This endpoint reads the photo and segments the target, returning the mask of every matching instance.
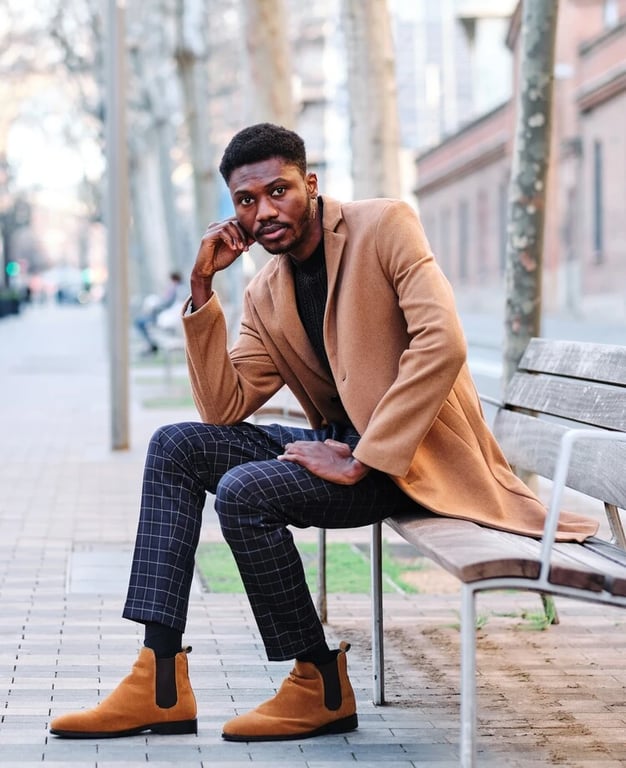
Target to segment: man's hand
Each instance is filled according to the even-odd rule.
[[[317,476],[334,483],[348,485],[353,485],[363,478],[371,469],[354,457],[350,448],[347,444],[330,439],[323,441],[296,441],[285,445],[283,454],[276,457],[282,461],[291,461],[304,467]]]
[[[235,217],[209,225],[203,237],[191,274],[191,281],[192,303],[196,309],[208,301],[212,292],[212,279],[215,273],[225,269],[231,265],[255,241],[241,227]]]

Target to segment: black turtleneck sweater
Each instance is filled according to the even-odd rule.
[[[313,253],[306,261],[298,262],[292,259],[296,300],[298,312],[309,339],[318,357],[330,373],[330,367],[323,340],[323,320],[327,296],[327,276],[323,242],[323,238]]]
[[[323,334],[323,321],[327,297],[327,274],[323,241],[323,237],[316,249],[306,261],[300,262],[291,259],[293,271],[297,310],[308,337],[315,352],[331,378],[333,378],[324,343]],[[344,415],[338,420],[342,423],[350,424],[350,420],[344,410]],[[336,405],[341,405],[338,393],[331,398]],[[321,200],[319,197],[319,215],[322,215]]]

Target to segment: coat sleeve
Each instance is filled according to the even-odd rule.
[[[385,209],[378,224],[375,238],[377,255],[382,270],[395,292],[399,308],[405,319],[408,343],[400,356],[396,376],[376,406],[353,454],[366,464],[392,475],[406,477],[415,453],[431,427],[448,396],[466,360],[466,344],[450,285],[435,261],[418,217],[409,206],[403,203],[393,203]]]
[[[186,354],[193,398],[202,420],[214,424],[234,424],[249,417],[282,387],[283,381],[255,328],[249,296],[246,291],[239,337],[229,353],[227,346],[227,333],[224,315],[218,298],[215,292],[204,306],[192,314],[182,317],[186,340]]]

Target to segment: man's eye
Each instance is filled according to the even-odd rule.
[[[246,197],[242,197],[239,201],[239,204],[243,206],[247,206],[251,204],[253,199],[249,196],[244,196]]]
[[[276,197],[277,196],[282,196],[285,192],[286,191],[285,187],[281,186],[276,188],[272,191],[272,195]]]

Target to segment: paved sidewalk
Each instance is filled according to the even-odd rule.
[[[291,665],[268,663],[244,595],[212,595],[194,585],[186,643],[194,646],[189,665],[199,706],[198,736],[140,736],[125,739],[70,741],[48,736],[50,718],[69,709],[91,706],[127,673],[141,643],[139,627],[120,618],[136,524],[144,450],[151,431],[161,423],[197,418],[195,411],[145,409],[140,398],[142,373],[133,372],[130,450],[111,452],[103,307],[42,306],[0,322],[0,764],[8,766],[140,766],[149,765],[312,768],[454,766],[458,763],[458,600],[456,594],[390,595],[386,601],[388,706],[371,705],[368,596],[332,595],[329,602],[330,640],[350,639],[349,666],[359,702],[360,729],[352,734],[284,743],[232,744],[219,738],[223,721],[271,696]],[[479,645],[480,766],[626,766],[626,669],[626,638],[622,613],[571,602],[561,608],[562,624],[544,633],[529,630],[528,612],[538,608],[533,597],[507,595],[490,598]],[[207,540],[220,537],[213,516],[207,511],[203,536]],[[367,530],[335,535],[365,542]],[[436,571],[431,576],[441,588],[445,582]]]

